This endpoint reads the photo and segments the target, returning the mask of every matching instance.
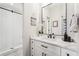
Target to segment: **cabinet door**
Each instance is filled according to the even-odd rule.
[[[17,13],[12,13],[11,25],[11,29],[12,33],[11,32],[12,38],[12,42],[11,40],[12,46],[13,47],[17,46],[21,44],[22,44],[22,15],[16,14]]]
[[[11,11],[5,11],[7,10],[0,9],[0,50],[2,51],[7,50],[16,46],[17,46],[22,43],[22,15],[17,14],[13,13],[9,12]]]
[[[12,20],[12,15],[11,17],[12,13],[11,12],[1,9],[0,10],[0,50],[3,50],[1,51],[9,49],[11,46],[12,33],[13,32],[12,29],[11,22],[12,24],[11,18]]]
[[[34,46],[35,52],[35,56],[43,56],[44,54],[43,53],[44,51],[41,45],[42,45],[42,43],[38,41],[35,41],[35,48]]]
[[[75,52],[70,50],[64,49],[62,47],[61,52],[61,56],[77,56],[77,52]]]

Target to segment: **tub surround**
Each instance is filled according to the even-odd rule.
[[[23,48],[22,44],[19,45],[13,48],[11,48],[5,51],[0,51],[0,56],[18,56],[16,55],[21,56],[23,56]]]

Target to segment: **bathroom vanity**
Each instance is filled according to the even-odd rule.
[[[65,42],[60,38],[52,39],[39,37],[31,37],[31,56],[78,56],[79,55],[79,51],[78,44],[74,43],[76,42],[72,43],[74,42],[68,43],[70,42]]]
[[[75,28],[73,28],[73,29],[71,27],[69,27],[70,25],[69,24],[70,24],[70,21],[68,21],[72,19],[72,20],[78,20],[78,17],[75,16],[73,19],[72,18],[70,18],[70,14],[72,14],[72,15],[75,14],[75,13],[72,14],[73,10],[74,10],[74,12],[76,11],[77,12],[77,10],[76,10],[77,8],[76,7],[78,7],[79,5],[75,5],[75,4],[66,4],[64,3],[64,4],[50,4],[42,8],[42,26],[43,26],[43,28],[42,31],[44,32],[42,34],[49,35],[50,37],[44,37],[44,35],[41,36],[33,36],[31,37],[31,56],[78,56],[79,55],[79,47],[78,47],[79,46],[79,43],[78,43],[79,41],[78,41],[78,38],[75,39],[75,36],[78,36],[78,35],[74,35],[75,34],[79,33],[78,31],[74,30],[73,29],[75,29]],[[56,37],[53,36],[52,38],[51,35],[52,35],[52,33],[56,34],[56,36],[59,36],[60,38]],[[71,31],[69,32],[70,28],[72,29],[72,32]],[[73,34],[74,36],[72,36],[68,34]],[[72,11],[71,11],[71,9],[68,8],[73,8]],[[72,27],[76,27],[77,26],[79,28],[78,25]],[[62,38],[61,36],[64,36],[64,38]],[[70,11],[72,12],[69,14]],[[72,42],[71,42],[71,39],[72,39]],[[74,10],[75,7],[75,10]],[[73,21],[74,24],[74,21]],[[76,32],[76,33],[73,33]],[[74,37],[74,38],[71,38]],[[71,6],[69,7],[69,6]],[[65,40],[65,39],[67,39]],[[72,7],[71,7],[72,6]],[[70,10],[70,11],[69,11]],[[50,13],[51,12],[51,13]],[[76,23],[76,22],[75,22]],[[73,25],[73,24],[72,24]],[[78,29],[77,29],[78,30]],[[67,34],[67,35],[66,34]],[[73,41],[74,40],[74,41]]]

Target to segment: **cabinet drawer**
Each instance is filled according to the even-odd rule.
[[[42,54],[43,49],[42,49],[41,45],[43,44],[39,41],[33,40],[31,40],[31,56],[41,56]]]
[[[44,43],[43,44],[44,47],[43,48],[45,52],[46,52],[48,56],[50,55],[51,56],[55,56],[53,55],[59,56],[60,54],[60,47],[59,47],[52,45]]]
[[[62,48],[61,51],[61,56],[77,56],[77,52],[76,52],[69,50]]]
[[[60,56],[60,47],[59,47],[45,43],[39,41],[33,40],[35,41],[31,42],[31,47],[32,51],[31,49],[31,55],[36,56]],[[33,45],[32,46],[32,44],[33,44]]]

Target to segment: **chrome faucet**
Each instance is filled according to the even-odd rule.
[[[65,35],[60,35],[52,33],[53,34],[49,34],[48,37],[49,38],[53,38],[54,40],[56,36],[63,36]]]

